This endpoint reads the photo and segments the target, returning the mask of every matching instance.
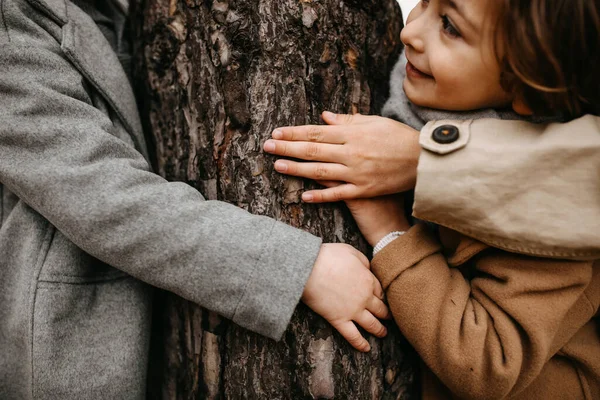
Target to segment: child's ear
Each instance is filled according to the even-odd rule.
[[[520,115],[526,116],[530,116],[533,115],[533,111],[531,109],[525,102],[521,97],[517,97],[513,100],[512,105],[512,107],[515,112]]]

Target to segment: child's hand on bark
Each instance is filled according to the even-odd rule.
[[[324,244],[318,256],[311,274],[306,284],[302,298],[303,302],[316,312],[322,316],[354,347],[360,351],[366,352],[370,350],[370,345],[361,334],[353,322],[357,323],[367,331],[378,337],[384,337],[388,331],[377,318],[389,318],[389,311],[383,301],[383,293],[380,283],[370,271],[370,264],[365,255],[351,246],[344,244]]]
[[[309,191],[303,194],[303,200],[311,203],[332,202],[353,199],[374,197],[403,192],[411,189],[415,186],[420,148],[418,131],[406,125],[391,119],[377,116],[353,115],[339,115],[326,112],[321,116],[328,125],[312,125],[277,128],[272,135],[273,139],[267,141],[263,147],[266,152],[281,156],[310,161],[300,162],[282,159],[275,162],[275,169],[280,173],[318,180],[338,181],[344,183],[336,187]]]

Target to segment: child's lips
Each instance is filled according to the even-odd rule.
[[[407,61],[406,68],[406,72],[408,77],[410,77],[420,79],[433,79],[433,76],[427,74],[423,72],[418,69],[409,61]]]

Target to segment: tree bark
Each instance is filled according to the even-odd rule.
[[[137,40],[135,78],[142,100],[144,114],[154,145],[157,173],[170,180],[183,181],[197,188],[208,199],[225,200],[256,214],[268,215],[321,236],[327,242],[347,242],[366,252],[367,248],[346,209],[339,205],[314,206],[301,204],[300,194],[313,183],[276,174],[272,167],[274,159],[262,152],[262,145],[275,127],[318,123],[321,110],[371,114],[378,112],[386,98],[388,75],[401,50],[399,35],[403,20],[396,0],[231,0],[211,1],[191,0],[148,0],[135,6],[135,29]],[[390,333],[384,341],[371,337],[372,352],[363,355],[353,350],[323,319],[300,305],[282,341],[276,343],[245,330],[172,294],[160,293],[156,297],[149,386],[150,398],[187,399],[195,398],[306,399],[370,399],[415,398],[414,355],[390,322]]]

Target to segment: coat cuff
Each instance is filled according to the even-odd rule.
[[[244,293],[235,309],[232,320],[243,327],[273,339],[278,340],[282,337],[300,300],[306,283],[314,265],[321,246],[321,239],[310,234],[282,223],[277,222],[266,240],[261,256],[254,268]]]
[[[441,250],[441,246],[438,240],[425,224],[419,224],[414,226],[403,235],[394,240],[378,253],[372,260],[371,269],[373,273],[379,280],[384,290],[384,292],[399,275],[409,268],[417,264],[427,257]]]

